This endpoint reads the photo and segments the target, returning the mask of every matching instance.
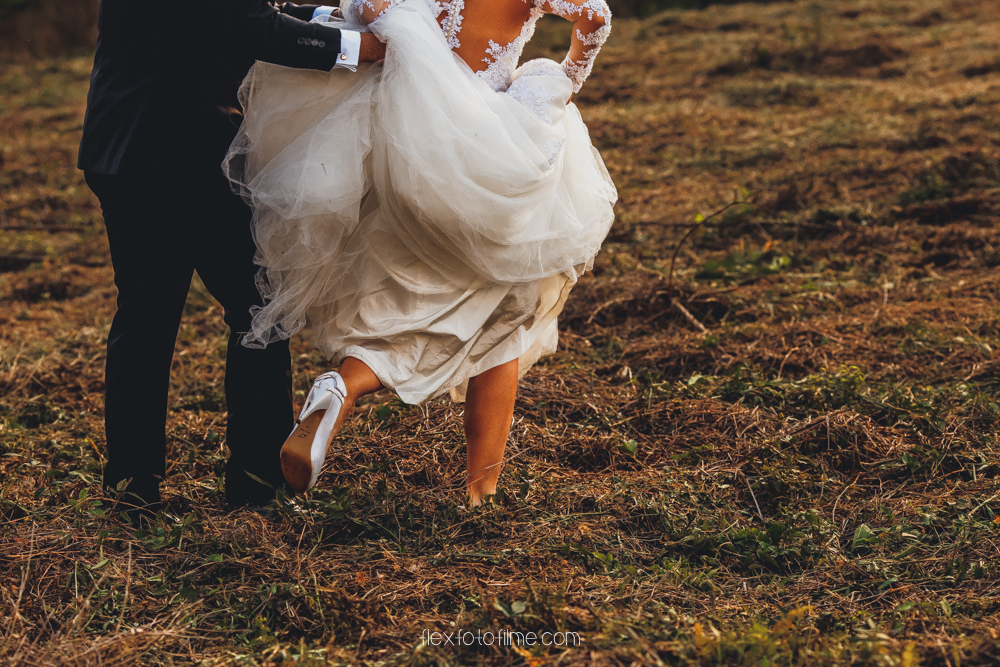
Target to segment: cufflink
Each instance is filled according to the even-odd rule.
[[[345,54],[341,54],[340,57],[341,60],[347,60],[347,55]]]

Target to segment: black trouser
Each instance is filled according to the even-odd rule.
[[[262,302],[255,283],[256,270],[249,209],[229,188],[219,169],[200,176],[153,177],[128,174],[109,176],[86,171],[86,181],[101,201],[118,292],[117,307],[108,340],[106,371],[105,420],[109,458],[104,471],[104,488],[113,489],[122,481],[132,479],[127,488],[150,503],[159,502],[159,483],[165,473],[167,396],[172,355],[193,271],[197,271],[210,293],[222,304],[230,334],[226,363],[225,392],[228,411],[227,444],[232,454],[226,466],[226,499],[231,504],[263,504],[284,484],[279,461],[280,448],[293,425],[290,355],[287,342],[271,344],[264,350],[240,346],[240,334],[249,330],[250,308]],[[252,480],[253,474],[274,488]]]

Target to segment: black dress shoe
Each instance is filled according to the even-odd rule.
[[[225,480],[225,502],[227,510],[234,510],[246,507],[265,507],[279,499],[287,498],[286,485],[281,481],[264,479],[244,470],[227,470]],[[280,475],[280,469],[276,474]]]
[[[112,487],[105,482],[104,488],[105,494],[110,502],[110,511],[113,516],[122,516],[128,523],[141,528],[146,528],[154,522],[157,515],[164,508],[160,495],[158,483],[141,484],[133,480],[125,480]]]
[[[163,509],[164,505],[161,500],[150,501],[135,494],[125,492],[111,499],[111,515],[124,518],[128,523],[135,527],[145,529],[154,524],[157,516]]]

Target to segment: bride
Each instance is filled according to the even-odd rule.
[[[257,348],[304,330],[340,370],[319,376],[281,453],[282,472],[296,493],[314,486],[330,443],[360,396],[389,387],[406,403],[420,404],[445,393],[465,402],[467,461],[466,489],[472,506],[494,493],[511,424],[518,380],[540,357],[557,349],[556,319],[578,277],[590,267],[612,223],[617,192],[571,97],[579,90],[610,30],[610,12],[605,0],[342,0],[341,14],[350,26],[371,31],[387,45],[385,62],[356,74],[307,72],[258,63],[240,91],[246,117],[223,168],[254,210],[253,226],[266,306],[257,310],[243,345]],[[557,14],[574,23],[570,51],[561,64],[543,58],[517,66],[524,45],[544,13]]]

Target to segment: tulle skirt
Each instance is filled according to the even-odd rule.
[[[536,60],[519,67],[506,93],[494,91],[450,50],[426,0],[408,0],[369,26],[388,48],[382,65],[321,73],[257,63],[240,90],[246,118],[223,166],[234,186],[251,205],[264,306],[256,311],[244,345],[259,347],[306,329],[315,345],[335,363],[350,355],[363,361],[407,403],[420,403],[446,392],[461,400],[468,378],[517,358],[521,373],[557,346],[557,318],[574,283],[591,265],[611,225],[617,192],[574,104],[567,104],[573,85],[554,61]]]

